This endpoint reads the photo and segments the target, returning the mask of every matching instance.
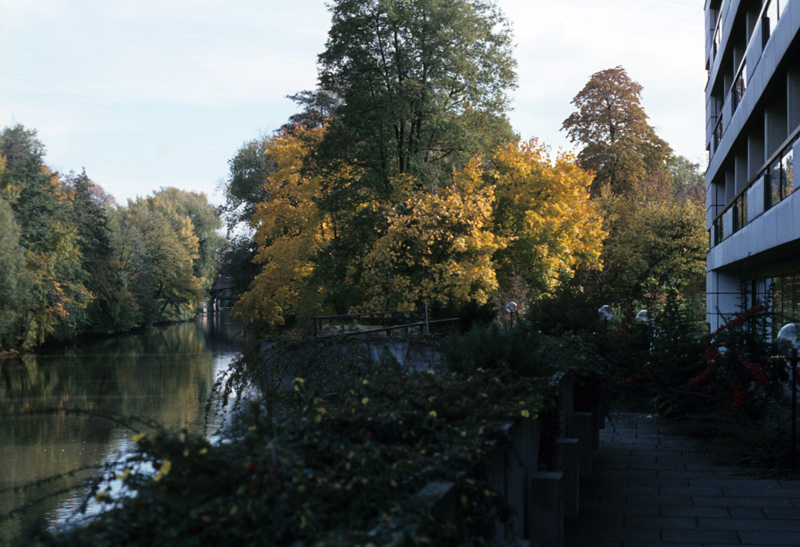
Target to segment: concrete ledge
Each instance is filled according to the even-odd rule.
[[[533,474],[530,484],[530,505],[531,509],[528,516],[528,528],[530,532],[529,542],[532,547],[563,547],[564,537],[564,516],[562,490],[563,472],[538,472]]]
[[[565,518],[576,518],[579,513],[580,485],[579,439],[566,438],[555,441],[559,447],[559,461],[563,475],[563,510]]]

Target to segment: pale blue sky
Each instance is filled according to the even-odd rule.
[[[323,0],[140,0],[0,0],[0,128],[17,123],[36,129],[47,150],[46,163],[61,172],[87,170],[87,174],[120,202],[169,186],[206,193],[214,204],[222,201],[216,187],[227,177],[228,161],[245,141],[273,132],[297,109],[284,96],[316,86],[316,55],[323,50],[330,19]],[[659,135],[678,152],[697,162],[704,161],[704,122],[703,9],[701,0],[498,0],[514,29],[519,80],[510,121],[524,140],[534,136],[556,148],[572,149],[559,127],[572,110],[570,101],[594,72],[620,65],[644,87],[643,105]]]

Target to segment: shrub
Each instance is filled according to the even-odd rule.
[[[705,368],[690,381],[691,387],[706,391],[714,407],[724,412],[738,411],[752,419],[760,419],[767,403],[779,400],[783,394],[783,385],[789,380],[785,365],[782,361],[774,359],[771,345],[768,340],[768,306],[758,305],[734,317],[714,332],[705,351]]]
[[[314,375],[265,384],[254,363],[243,360],[235,365],[226,383],[229,389],[252,389],[254,385],[267,386],[272,395],[239,404],[244,427],[223,433],[219,443],[183,432],[136,436],[136,451],[102,475],[94,485],[90,494],[108,510],[82,526],[56,534],[39,528],[25,539],[31,543],[54,545],[135,544],[349,545],[482,544],[492,540],[496,522],[509,518],[508,507],[493,490],[486,474],[490,455],[505,438],[500,423],[518,419],[532,419],[554,407],[555,393],[548,380],[503,366],[458,372],[405,372],[392,363],[317,369]],[[439,481],[454,482],[463,520],[450,526],[439,524],[415,496],[426,484]],[[314,370],[313,363],[330,363],[322,356],[307,363],[297,363],[283,371]],[[269,355],[288,355],[284,347],[274,347]],[[324,371],[337,377],[335,384],[327,384]],[[317,342],[301,349],[313,355]]]

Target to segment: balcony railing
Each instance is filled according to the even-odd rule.
[[[741,229],[754,219],[759,213],[750,218],[748,210],[748,192],[754,184],[764,177],[764,211],[776,205],[791,194],[793,190],[793,158],[794,146],[800,139],[800,127],[798,127],[779,149],[762,167],[755,176],[750,179],[747,184],[714,219],[710,230],[709,239],[713,246],[720,244],[725,238]],[[723,217],[732,208],[732,224],[730,234],[725,235]]]

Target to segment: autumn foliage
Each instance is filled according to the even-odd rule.
[[[316,295],[308,283],[314,268],[312,259],[330,237],[330,227],[320,212],[318,202],[321,195],[321,180],[319,176],[304,172],[304,165],[308,162],[312,147],[322,136],[322,129],[304,130],[300,129],[294,133],[286,133],[267,140],[265,154],[276,165],[263,185],[263,190],[269,199],[257,204],[252,220],[258,250],[254,262],[262,265],[261,271],[251,284],[250,289],[238,302],[235,309],[239,317],[265,321],[270,324],[283,324],[286,316],[312,312],[318,308]]]
[[[573,158],[563,154],[551,161],[548,149],[536,141],[503,145],[487,160],[475,155],[463,168],[454,168],[449,182],[432,181],[401,173],[393,177],[386,195],[373,195],[353,207],[332,212],[321,205],[331,203],[331,194],[344,186],[358,187],[359,168],[322,169],[315,163],[314,148],[322,140],[325,128],[311,129],[295,128],[267,140],[265,154],[277,165],[263,185],[269,199],[257,205],[252,220],[258,251],[255,259],[263,268],[234,309],[239,318],[276,325],[314,313],[420,309],[426,299],[452,309],[472,303],[485,304],[511,276],[522,274],[533,297],[544,295],[579,266],[598,267],[604,233],[599,218],[588,199],[592,175],[578,168]],[[350,300],[346,309],[338,309],[330,298],[335,280],[319,275],[319,264],[336,248],[346,283],[357,297]],[[369,228],[355,226],[359,217],[373,220]],[[362,233],[358,241],[350,241],[345,234]],[[342,258],[343,240],[351,251]]]

